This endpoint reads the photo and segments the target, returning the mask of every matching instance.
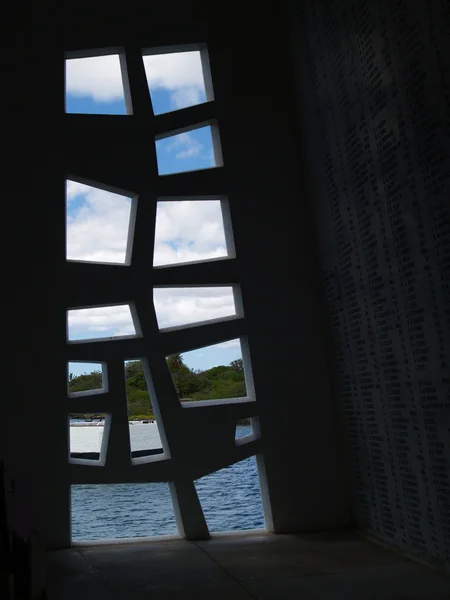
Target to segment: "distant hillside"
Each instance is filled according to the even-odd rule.
[[[217,366],[204,371],[194,371],[185,365],[180,353],[167,358],[167,364],[170,372],[179,398],[183,400],[203,400],[229,398],[245,396],[246,392],[242,359],[233,361],[227,366]],[[154,419],[152,403],[148,392],[141,361],[132,361],[127,363],[125,367],[126,379],[126,387],[129,418]],[[74,392],[98,389],[102,388],[102,375],[99,370],[76,376],[69,374],[69,391]]]

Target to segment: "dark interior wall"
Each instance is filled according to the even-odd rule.
[[[336,386],[348,442],[356,522],[364,530],[407,551],[443,565],[450,563],[450,244],[450,4],[443,1],[346,1],[307,0],[291,8],[292,40],[297,80],[297,102],[301,139],[316,160],[311,162],[312,181],[319,193],[314,207],[320,241],[320,255],[336,375]]]
[[[318,303],[317,274],[312,263],[306,196],[297,184],[295,138],[290,114],[286,109],[290,73],[284,60],[284,31],[273,9],[262,15],[217,15],[217,7],[196,2],[176,11],[173,4],[153,10],[149,20],[131,5],[114,13],[112,6],[67,6],[62,13],[39,4],[28,18],[18,17],[17,45],[9,58],[15,79],[11,82],[13,141],[20,178],[12,178],[11,209],[13,230],[12,297],[8,318],[11,328],[14,382],[6,408],[8,427],[4,454],[10,472],[16,481],[16,522],[24,536],[37,527],[43,531],[50,547],[61,547],[66,539],[64,518],[59,508],[69,502],[69,488],[61,477],[67,472],[67,414],[53,410],[56,401],[66,402],[65,328],[67,291],[72,284],[65,276],[65,209],[64,184],[69,154],[65,142],[63,50],[119,46],[130,43],[153,46],[207,41],[210,51],[227,182],[235,236],[259,410],[265,462],[274,530],[281,532],[340,527],[348,522],[348,509],[336,439],[322,337],[317,333],[321,318]],[[129,161],[146,159],[139,149],[127,149]],[[211,187],[211,193],[221,193],[221,188]]]

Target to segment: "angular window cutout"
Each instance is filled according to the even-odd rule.
[[[144,55],[143,60],[154,113],[156,115],[203,103],[212,98],[207,98],[200,50],[185,52],[177,52],[153,55]]]
[[[180,354],[171,355],[166,359],[180,402],[201,401],[246,397],[246,387],[241,350],[240,341],[236,339],[230,341]]]
[[[236,441],[241,440],[241,442],[245,441],[247,438],[251,438],[253,434],[253,430],[251,422],[251,419],[242,419],[236,423],[235,438]]]
[[[65,59],[65,99],[66,113],[125,115],[126,109],[119,55],[96,56],[83,58]]]
[[[68,342],[74,342],[88,340],[92,341],[99,340],[110,340],[122,338],[138,337],[138,333],[136,330],[136,324],[137,318],[133,318],[130,307],[130,305],[114,305],[108,306],[76,309],[68,310]]]
[[[218,139],[217,127],[214,125],[214,142],[212,127],[208,125],[200,128],[188,130],[181,133],[160,139],[156,141],[157,166],[159,175],[167,175],[191,171],[211,168],[221,166],[220,149],[220,143]]]
[[[168,483],[151,483],[149,484],[123,484],[75,485],[71,486],[71,501],[72,541],[141,537],[178,534]]]
[[[70,180],[66,181],[66,259],[76,261],[115,264],[129,264],[131,253],[133,226],[131,217],[132,199],[124,196]]]
[[[98,393],[104,393],[106,385],[104,378],[103,363],[68,362],[68,392],[69,396],[83,396]]]
[[[91,414],[77,414],[69,414],[70,450],[70,459],[95,461],[99,461],[102,447],[105,421],[105,413]]]
[[[198,287],[194,286],[181,288],[174,287],[166,288],[154,288],[153,293],[154,304],[159,328],[175,327],[180,326],[234,316],[237,314],[232,286]]]
[[[260,492],[259,482],[255,457],[253,456],[199,479],[195,483],[196,488],[208,527],[210,532],[228,531],[265,528]]]
[[[221,200],[186,200],[170,201],[159,201],[157,205],[154,254],[153,266],[160,266],[227,257],[229,253],[227,248]]]
[[[125,371],[127,402],[129,421],[131,450],[133,459],[162,454],[162,445],[157,423],[146,381],[142,361],[140,360],[125,361]]]

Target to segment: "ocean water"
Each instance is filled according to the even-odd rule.
[[[168,483],[150,483],[146,484],[72,485],[72,539],[76,541],[175,534],[177,530]],[[262,528],[264,525],[255,456],[199,479],[195,483],[208,526],[211,532]],[[103,427],[70,427],[71,451],[76,452],[99,451]],[[161,447],[156,424],[135,424],[129,427],[132,450]],[[239,438],[250,433],[250,426],[238,426],[236,434]]]

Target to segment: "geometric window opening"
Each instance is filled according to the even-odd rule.
[[[200,402],[216,400],[246,398],[247,392],[239,338],[223,343],[201,348],[181,354],[175,354],[167,357],[167,363],[178,396],[182,404],[189,402]]]
[[[131,226],[131,218],[132,198],[107,191],[71,180],[66,180],[66,259],[72,261],[109,264],[129,264],[131,252],[133,230]]]
[[[207,98],[204,75],[200,51],[177,52],[143,56],[144,65],[154,113],[156,115],[181,109],[206,102]]]
[[[133,538],[149,536],[173,535],[178,533],[168,483],[152,483],[134,484],[109,484],[71,485],[71,505],[72,541],[81,541],[123,538]]]
[[[178,134],[162,138],[156,141],[156,149],[158,169],[158,175],[167,175],[191,171],[213,168],[221,165],[221,158],[217,156],[217,149],[220,144],[217,138],[213,144],[213,135],[211,126],[200,127],[200,128],[188,130]],[[214,136],[217,137],[217,127],[214,127]]]
[[[255,455],[203,477],[195,481],[195,485],[210,533],[215,532],[265,528]]]
[[[248,440],[254,439],[252,423],[252,419],[248,418],[244,418],[236,422],[235,437],[235,441],[240,441],[238,445],[240,445]]]
[[[222,202],[218,200],[172,200],[168,201],[158,201],[157,206],[153,265],[158,266],[177,264],[223,258],[230,256],[227,247],[222,208]]]
[[[70,343],[79,342],[84,340],[95,341],[109,340],[138,337],[135,324],[138,318],[133,316],[131,312],[130,305],[112,305],[98,307],[84,308],[68,310],[68,339]]]
[[[106,378],[103,369],[103,363],[85,362],[68,362],[68,396],[83,396],[101,393],[105,392]]]
[[[95,462],[99,462],[102,448],[103,436],[105,427],[105,413],[93,413],[87,414],[83,413],[73,413],[69,415],[69,422],[70,454],[71,462],[75,461],[86,460]]]
[[[131,449],[133,459],[145,456],[157,455],[162,453],[162,444],[154,411],[145,377],[142,360],[130,360],[125,362],[125,377]]]
[[[97,56],[84,58],[66,59],[65,64],[65,105],[66,113],[88,114],[126,115],[126,108],[119,56],[117,55]]]
[[[224,320],[237,316],[233,286],[217,286],[209,287],[191,286],[189,287],[154,287],[153,292],[153,298],[159,329],[184,326],[219,320]]]

